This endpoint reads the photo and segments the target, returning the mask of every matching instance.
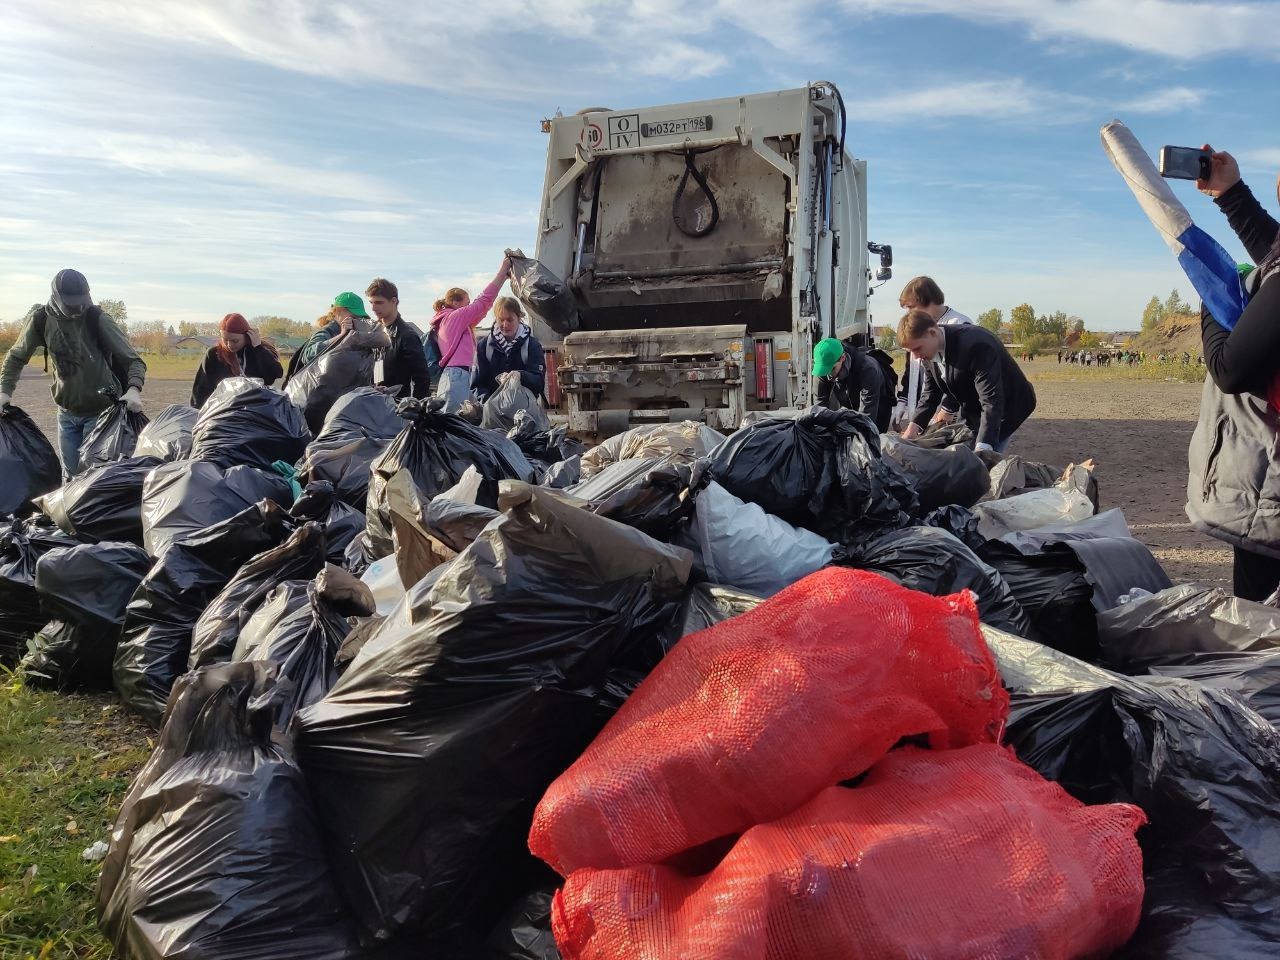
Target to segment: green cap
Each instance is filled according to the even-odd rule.
[[[367,319],[369,316],[365,309],[362,299],[356,293],[347,291],[339,294],[334,298],[333,306],[342,307],[346,309],[354,316]]]
[[[833,368],[844,353],[843,344],[837,338],[825,338],[814,346],[812,375],[821,377],[830,375]]]

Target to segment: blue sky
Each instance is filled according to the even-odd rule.
[[[1101,0],[828,0],[747,0],[695,3],[684,0],[438,0],[416,5],[383,0],[8,0],[0,14],[0,319],[14,319],[47,295],[49,278],[64,265],[84,270],[97,296],[125,299],[132,319],[214,321],[227,311],[314,319],[337,293],[383,274],[399,283],[405,317],[426,320],[430,300],[450,284],[476,285],[492,274],[506,245],[531,249],[545,160],[540,118],[589,106],[640,106],[779,89],[825,78],[840,86],[850,111],[848,149],[869,162],[871,237],[895,246],[895,279],[872,300],[876,323],[895,322],[900,284],[919,272],[936,276],[954,307],[970,314],[1023,303],[1082,316],[1091,329],[1135,329],[1147,298],[1190,286],[1099,148],[1098,128],[1114,116],[1125,120],[1148,149],[1208,142],[1234,153],[1258,196],[1274,214],[1280,153],[1280,4]],[[1174,186],[1202,225],[1243,258],[1220,213],[1188,183]]]

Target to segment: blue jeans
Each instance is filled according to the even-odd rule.
[[[91,430],[99,415],[77,415],[59,408],[57,416],[59,451],[63,472],[64,483],[78,473],[80,464],[80,449],[85,438]]]
[[[444,412],[455,413],[470,397],[471,372],[469,368],[465,368],[458,366],[451,366],[443,369],[438,383],[436,396],[445,401]]]

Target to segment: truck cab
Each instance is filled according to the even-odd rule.
[[[536,258],[569,285],[579,311],[575,329],[555,331],[535,320],[535,331],[549,350],[555,399],[574,433],[601,437],[643,424],[696,419],[722,430],[737,429],[746,411],[808,406],[812,402],[811,351],[822,337],[868,336],[868,254],[865,163],[844,151],[845,118],[840,93],[829,83],[815,83],[803,88],[731,98],[624,110],[588,109],[544,122],[549,138]]]

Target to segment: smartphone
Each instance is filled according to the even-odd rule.
[[[1160,156],[1159,171],[1162,177],[1190,180],[1209,179],[1211,165],[1211,152],[1200,148],[1166,146],[1161,147]]]

